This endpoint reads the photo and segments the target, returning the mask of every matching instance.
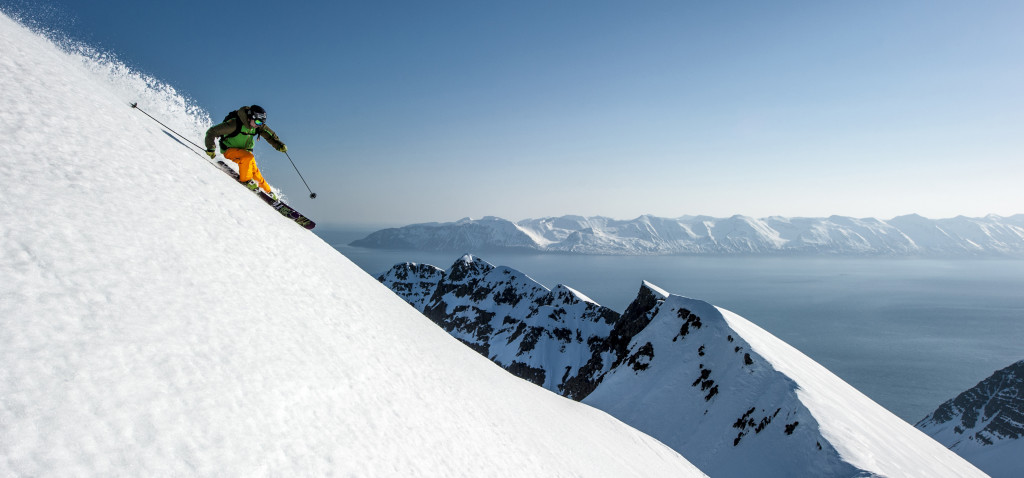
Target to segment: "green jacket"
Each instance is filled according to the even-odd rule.
[[[248,106],[241,108],[235,112],[233,117],[224,122],[211,127],[206,133],[205,144],[208,151],[214,150],[215,138],[220,137],[220,149],[221,153],[230,148],[238,148],[253,151],[257,134],[265,139],[273,147],[278,150],[285,145],[279,138],[276,133],[265,124],[254,129],[249,126]]]

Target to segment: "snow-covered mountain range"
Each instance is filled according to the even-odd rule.
[[[672,295],[645,281],[636,298],[622,314],[597,304],[579,292],[562,284],[550,290],[521,272],[505,267],[496,267],[479,258],[466,254],[446,270],[429,265],[408,263],[396,265],[378,278],[451,335],[512,373],[556,393],[599,408],[671,446],[712,477],[779,476],[851,477],[855,476],[948,477],[986,476],[972,465],[877,404],[803,354],[740,316],[698,300]]]
[[[159,125],[128,106],[134,101],[177,131],[199,141],[210,119],[167,85],[107,59],[65,51],[0,14],[0,174],[3,196],[0,206],[0,476],[108,477],[115,476],[281,476],[434,477],[557,476],[704,477],[703,473],[672,449],[601,411],[557,396],[516,378],[453,339],[322,240],[269,207]]]
[[[463,219],[455,222],[417,224],[378,231],[350,244],[358,247],[439,251],[482,251],[515,250],[587,254],[645,255],[668,254],[828,254],[896,256],[920,255],[933,256],[1024,256],[1024,213],[1009,217],[989,216],[981,218],[928,219],[917,215],[900,216],[886,221],[835,216],[827,218],[794,218],[772,217],[759,219],[743,216],[724,218],[693,216],[674,218],[642,216],[632,220],[617,220],[601,217],[568,216],[512,222],[501,218]]]
[[[915,426],[975,464],[994,478],[1012,478],[1024,476],[1024,413],[1024,361],[1020,361],[996,372],[973,387],[941,405]]]

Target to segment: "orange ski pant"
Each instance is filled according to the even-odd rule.
[[[261,189],[269,193],[271,192],[271,188],[262,176],[256,163],[253,153],[244,149],[236,148],[229,148],[223,153],[224,157],[232,161],[238,165],[239,169],[239,181],[245,183],[252,179],[256,181]]]

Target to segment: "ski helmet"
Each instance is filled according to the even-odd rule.
[[[262,107],[258,105],[253,105],[249,107],[249,115],[250,119],[254,120],[259,125],[265,122],[267,117],[266,111]]]

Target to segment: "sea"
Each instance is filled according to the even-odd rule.
[[[549,288],[563,284],[616,311],[623,312],[647,280],[670,293],[703,300],[739,314],[792,345],[907,422],[915,424],[943,403],[970,388],[996,371],[1024,359],[1024,259],[957,259],[806,256],[607,256],[465,251],[496,266],[507,266],[520,271]],[[399,262],[428,263],[447,270],[463,253],[381,250],[353,247],[347,243],[366,236],[372,230],[338,229],[319,231],[318,235],[375,278]]]

